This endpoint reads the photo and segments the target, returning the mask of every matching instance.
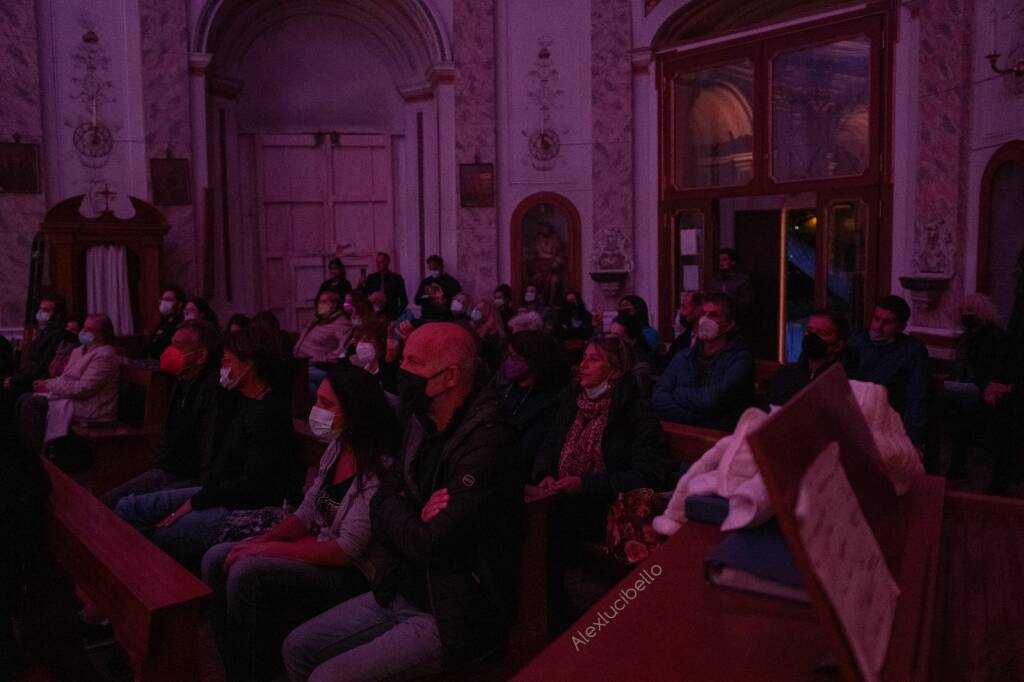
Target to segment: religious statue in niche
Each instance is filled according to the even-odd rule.
[[[558,104],[565,92],[558,87],[559,72],[552,61],[550,47],[553,42],[551,37],[545,33],[538,41],[540,49],[532,68],[527,75],[531,84],[527,94],[537,107],[537,118],[535,127],[521,131],[527,139],[528,155],[525,161],[538,170],[547,171],[554,168],[561,146],[560,136],[554,124],[553,112],[560,108]],[[562,134],[567,133],[568,129],[562,129]]]
[[[529,209],[522,222],[522,238],[523,288],[530,285],[535,285],[547,305],[560,305],[566,293],[568,268],[567,257],[569,233],[569,219],[563,210],[553,204],[541,203]]]
[[[113,130],[101,120],[103,105],[115,101],[111,93],[114,84],[105,77],[110,68],[110,59],[100,42],[100,38],[93,27],[94,21],[86,15],[80,22],[86,30],[82,37],[82,41],[72,56],[71,61],[80,73],[71,79],[77,90],[71,97],[79,101],[83,107],[77,121],[65,120],[65,125],[73,129],[72,142],[83,166],[94,169],[102,168],[108,163],[114,144]]]

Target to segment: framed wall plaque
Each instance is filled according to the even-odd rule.
[[[37,144],[16,143],[0,143],[0,193],[38,193],[40,189],[39,149]]]
[[[159,205],[186,205],[191,203],[190,186],[190,172],[188,159],[164,158],[150,159],[151,178],[153,191],[153,203]]]
[[[474,163],[472,164],[460,164],[460,198],[462,207],[490,207],[494,205],[494,164]]]

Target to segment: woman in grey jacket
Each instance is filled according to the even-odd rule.
[[[280,612],[299,608],[309,617],[370,588],[359,563],[372,537],[368,503],[376,491],[383,466],[396,452],[399,427],[379,382],[365,370],[342,363],[321,383],[309,420],[312,433],[329,444],[320,462],[318,473],[297,511],[262,535],[241,543],[222,543],[210,549],[203,558],[202,576],[214,591],[211,616],[229,679],[270,680],[278,667]]]

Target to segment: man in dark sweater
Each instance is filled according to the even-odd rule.
[[[788,364],[781,368],[771,383],[770,404],[782,406],[827,369],[837,362],[842,363],[848,376],[857,369],[856,353],[847,347],[846,341],[849,327],[845,317],[840,313],[827,309],[819,309],[810,314],[805,330],[802,352],[797,362]]]
[[[209,461],[220,431],[227,393],[218,384],[223,342],[219,330],[208,322],[197,320],[183,321],[172,338],[172,344],[161,356],[161,370],[175,377],[163,429],[158,447],[156,466],[106,493],[101,500],[111,509],[115,508],[119,500],[129,494],[139,495],[164,489],[198,486],[202,469]]]
[[[396,554],[397,570],[374,580],[374,591],[343,603],[297,628],[285,641],[283,653],[290,680],[377,679],[428,674],[478,657],[501,644],[514,617],[521,534],[523,488],[519,472],[516,430],[491,387],[477,387],[476,344],[470,333],[454,323],[430,323],[419,328],[408,337],[400,372],[399,389],[406,425],[399,465],[370,501],[374,539]]]
[[[375,292],[382,292],[385,296],[385,305],[384,312],[388,320],[395,321],[405,310],[408,303],[405,283],[402,276],[390,270],[390,255],[384,252],[379,252],[376,256],[376,263],[377,271],[369,275],[361,286],[360,291],[368,297]]]
[[[928,389],[928,355],[925,346],[904,332],[910,317],[910,307],[902,297],[892,295],[881,298],[876,305],[869,331],[860,333],[851,339],[850,345],[858,355],[856,369],[850,378],[886,386],[890,405],[901,415],[908,437],[921,450],[926,442]]]
[[[656,385],[652,398],[652,403],[659,418],[666,421],[731,431],[743,410],[751,404],[754,373],[753,355],[738,334],[733,305],[729,297],[719,292],[705,296],[697,331],[698,341],[691,349],[680,351],[667,368]]]
[[[180,288],[172,286],[167,288],[162,294],[159,304],[160,321],[154,332],[146,351],[149,358],[156,359],[170,346],[174,334],[183,320],[183,312],[187,297]]]
[[[49,378],[49,367],[65,334],[66,307],[64,299],[54,293],[41,297],[36,315],[37,326],[30,347],[30,359],[27,366],[15,372],[4,381],[4,388],[8,389],[15,395],[30,392],[34,381]]]
[[[444,263],[442,257],[438,255],[432,255],[426,261],[428,273],[419,285],[415,297],[415,303],[421,307],[421,318],[425,321],[434,321],[450,319],[449,305],[453,297],[462,291],[460,283],[453,277],[444,271]],[[428,289],[432,285],[437,285],[443,293],[443,303],[438,302]]]

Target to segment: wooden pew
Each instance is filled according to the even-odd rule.
[[[670,456],[677,462],[691,464],[695,462],[721,438],[730,433],[713,429],[685,425],[662,421],[661,426],[668,439]]]
[[[52,670],[49,679],[90,679],[90,667],[78,640],[74,584],[110,619],[117,640],[130,656],[135,680],[199,680],[198,636],[202,604],[210,589],[58,469],[44,461],[52,488],[47,524],[50,563],[36,577],[28,617],[31,636],[24,638],[39,648],[34,657]]]
[[[89,473],[89,487],[94,494],[99,495],[149,469],[155,464],[155,451],[168,409],[169,399],[169,377],[160,371],[126,364],[121,367],[121,387],[134,387],[142,396],[142,409],[139,415],[121,414],[118,422],[108,425],[92,425],[76,420],[71,427],[71,433],[89,446],[92,456],[92,467]]]

